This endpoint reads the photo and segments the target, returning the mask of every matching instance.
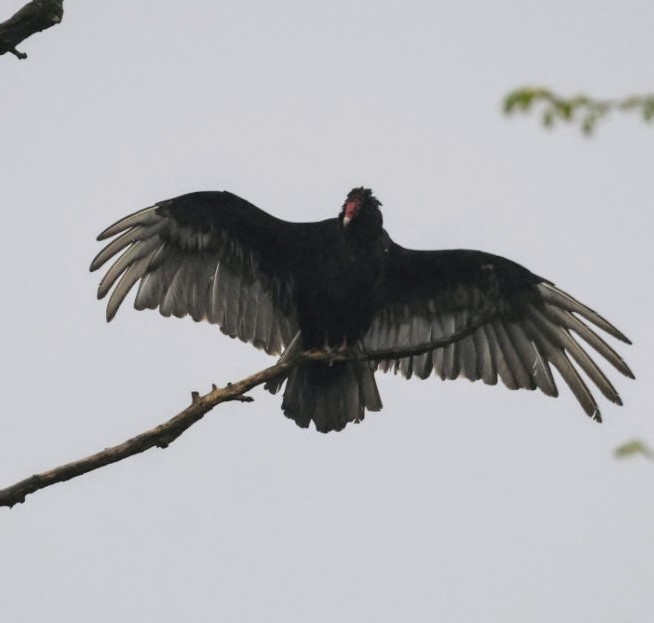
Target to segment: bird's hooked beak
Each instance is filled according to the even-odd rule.
[[[344,210],[345,212],[342,221],[344,227],[346,227],[355,215],[359,209],[361,205],[360,201],[356,200],[347,200],[344,206]]]

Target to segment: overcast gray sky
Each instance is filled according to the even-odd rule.
[[[189,403],[190,392],[235,380],[272,363],[265,354],[222,335],[216,327],[135,311],[127,304],[109,326],[95,294],[98,276],[87,272],[99,231],[122,216],[164,198],[199,189],[229,189],[283,219],[316,220],[336,215],[347,191],[355,185],[371,186],[384,204],[385,226],[398,243],[417,248],[479,248],[513,258],[600,311],[635,341],[619,348],[639,378],[635,383],[610,372],[625,401],[623,409],[602,401],[604,425],[589,421],[564,386],[560,399],[469,383],[378,378],[385,409],[335,435],[299,429],[280,412],[281,399],[256,389],[253,404],[225,404],[164,451],[151,452],[38,493],[12,510],[0,510],[0,598],[3,620],[18,623],[40,621],[406,621],[575,623],[650,622],[654,611],[654,467],[643,460],[616,462],[612,449],[634,435],[654,441],[652,241],[653,129],[628,116],[611,118],[590,141],[571,128],[545,132],[534,119],[505,119],[499,110],[502,95],[520,84],[546,84],[565,94],[622,95],[652,89],[654,3],[647,1],[349,2],[66,1],[64,23],[24,42],[28,60],[0,57],[1,316],[0,403],[0,486],[122,441],[168,418]],[[2,20],[25,2],[4,0],[0,5]]]

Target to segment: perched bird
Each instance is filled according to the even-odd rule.
[[[406,377],[428,378],[432,372],[444,379],[466,378],[496,385],[498,376],[508,388],[539,389],[551,397],[559,394],[549,366],[556,367],[589,417],[601,422],[599,407],[577,368],[581,369],[609,401],[621,404],[620,395],[577,339],[581,338],[625,376],[634,377],[624,360],[594,331],[595,327],[626,343],[630,341],[603,317],[542,278],[508,259],[474,250],[419,251],[406,249],[392,241],[382,225],[381,204],[366,187],[351,190],[337,218],[300,224],[277,219],[230,192],[197,192],[160,202],[120,220],[101,233],[97,240],[114,239],[92,260],[92,272],[120,253],[99,284],[98,298],[104,298],[113,287],[107,308],[107,321],[112,319],[131,288],[138,282],[135,309],[159,309],[164,316],[190,317],[216,324],[227,334],[285,359],[306,349],[347,347],[364,351],[409,347],[444,338],[465,327],[486,310],[494,312],[467,337],[430,352],[378,362],[306,362],[267,386],[274,393],[286,382],[282,410],[301,427],[308,427],[312,420],[320,432],[344,429],[347,423],[363,420],[365,411],[379,411],[382,405],[374,376],[375,369],[398,371]]]

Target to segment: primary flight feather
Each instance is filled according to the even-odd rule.
[[[625,376],[634,377],[624,360],[595,330],[602,330],[623,343],[630,341],[604,318],[552,284],[510,260],[484,252],[467,250],[421,251],[405,249],[392,241],[382,224],[381,204],[367,188],[355,188],[349,193],[337,218],[311,223],[296,223],[280,220],[227,191],[198,192],[163,201],[124,218],[100,233],[98,240],[113,239],[91,262],[92,272],[119,255],[99,283],[98,298],[110,293],[106,320],[111,320],[130,290],[138,283],[135,308],[159,309],[164,316],[190,317],[217,324],[223,332],[285,359],[305,349],[347,347],[367,351],[411,347],[444,338],[465,327],[487,309],[495,313],[466,338],[427,353],[378,362],[305,363],[266,387],[274,393],[286,382],[282,410],[302,428],[313,422],[319,431],[341,430],[349,422],[362,420],[366,410],[379,411],[382,406],[374,376],[375,369],[398,371],[408,378],[415,375],[423,379],[434,373],[444,379],[466,378],[496,385],[499,377],[508,388],[539,389],[549,396],[559,395],[550,367],[555,366],[589,417],[601,422],[599,407],[580,370],[609,401],[622,404],[616,390],[586,349],[586,344]]]

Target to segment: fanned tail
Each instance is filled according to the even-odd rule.
[[[320,432],[340,431],[350,422],[359,422],[364,419],[365,410],[378,411],[382,406],[381,401],[370,364],[366,362],[338,362],[331,364],[320,362],[311,362],[290,371],[282,405],[285,415],[302,427],[308,427],[312,419]]]
[[[286,380],[286,386],[282,406],[285,415],[296,422],[298,426],[306,429],[313,420],[319,432],[341,431],[349,422],[359,422],[364,419],[366,409],[370,411],[380,411],[382,404],[374,377],[373,366],[368,362],[308,362],[291,370],[288,376],[282,376],[267,383],[264,388],[275,394]],[[301,351],[302,347],[301,341],[297,335],[280,359],[280,363],[289,359]]]

